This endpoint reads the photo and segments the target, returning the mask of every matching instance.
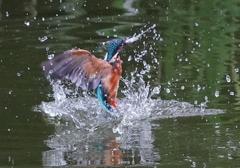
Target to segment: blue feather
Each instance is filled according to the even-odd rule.
[[[114,39],[110,41],[108,45],[108,50],[107,57],[106,61],[110,61],[113,56],[117,53],[117,51],[122,44],[124,43],[124,39]]]
[[[110,119],[115,120],[117,117],[112,108],[106,101],[107,98],[105,93],[103,89],[101,84],[97,87],[96,92],[98,99],[103,107],[105,108],[106,112],[110,114],[111,118],[110,116]]]
[[[97,87],[96,91],[97,97],[103,107],[108,111],[113,112],[112,108],[111,107],[106,101],[107,97],[106,94],[103,89],[102,85],[101,84]]]

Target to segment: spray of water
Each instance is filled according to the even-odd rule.
[[[112,127],[114,132],[123,133],[124,127],[133,125],[140,121],[147,119],[151,119],[168,118],[185,116],[204,115],[208,115],[222,113],[223,111],[219,110],[198,108],[191,104],[184,102],[179,102],[174,100],[166,101],[159,98],[153,100],[152,96],[160,94],[160,87],[151,88],[149,84],[144,81],[142,77],[136,76],[137,72],[132,72],[129,78],[122,79],[122,82],[126,85],[125,89],[121,91],[124,95],[124,97],[119,99],[118,106],[115,111],[118,117],[115,121],[106,117],[106,112],[100,105],[97,99],[94,95],[79,91],[78,89],[69,89],[67,84],[56,82],[52,83],[53,92],[52,96],[55,100],[51,102],[42,102],[39,106],[35,107],[35,110],[44,112],[46,114],[50,117],[69,122],[73,122],[76,128],[92,131],[100,127]]]
[[[67,164],[67,161],[73,164],[87,166],[92,157],[96,160],[101,156],[106,155],[107,148],[113,143],[117,143],[123,152],[132,151],[131,156],[140,162],[132,162],[133,165],[138,163],[145,165],[154,164],[160,160],[160,155],[153,145],[154,137],[152,133],[152,127],[151,120],[186,116],[218,114],[223,112],[222,110],[210,109],[204,109],[195,107],[191,104],[184,102],[179,102],[174,100],[166,101],[159,98],[153,100],[152,96],[160,94],[160,86],[153,88],[147,83],[143,79],[137,72],[132,72],[128,78],[123,78],[122,81],[125,85],[125,89],[121,91],[124,96],[119,101],[117,109],[115,111],[118,117],[115,121],[105,117],[106,112],[99,103],[97,99],[94,95],[83,92],[77,89],[69,89],[69,85],[58,82],[52,83],[54,101],[50,102],[43,102],[39,105],[35,107],[35,110],[43,112],[48,115],[49,121],[55,125],[55,133],[48,138],[45,142],[52,150],[43,152],[43,164],[49,166],[62,166]],[[55,156],[56,160],[52,159],[50,165],[49,156]],[[75,160],[77,159],[81,160],[76,164]],[[94,153],[93,157],[90,153]],[[104,158],[99,159],[104,161]],[[84,158],[82,161],[80,158]]]
[[[109,118],[97,99],[94,92],[90,93],[81,90],[65,81],[51,82],[53,92],[50,96],[54,100],[49,102],[43,102],[39,105],[34,107],[35,111],[43,112],[47,117],[49,122],[55,123],[55,133],[48,138],[45,142],[52,150],[43,152],[43,165],[48,166],[63,166],[68,164],[86,166],[90,164],[93,157],[95,166],[97,160],[104,160],[107,151],[114,151],[108,148],[115,143],[122,151],[125,155],[129,155],[132,159],[131,165],[139,164],[146,165],[152,164],[160,160],[160,154],[154,147],[152,143],[154,139],[151,120],[186,116],[219,114],[225,112],[221,110],[200,108],[189,103],[172,100],[162,100],[159,95],[162,86],[151,87],[149,83],[145,81],[143,77],[151,71],[151,66],[143,61],[144,69],[139,72],[136,70],[130,73],[128,77],[120,79],[125,87],[118,90],[124,95],[120,99],[114,112],[116,113],[117,119],[113,119]],[[145,50],[138,53],[133,57],[137,63],[141,62],[143,56],[149,53]],[[154,25],[140,34],[132,37],[126,42],[131,43],[137,40],[146,32],[155,27]],[[118,149],[116,146],[114,150]],[[55,158],[50,160],[48,158]],[[124,157],[122,162],[124,163]]]
[[[102,108],[94,94],[95,93],[89,93],[82,91],[74,86],[76,89],[70,89],[68,84],[60,82],[50,82],[53,90],[52,96],[55,100],[51,102],[42,102],[41,105],[35,107],[35,110],[43,112],[52,118],[57,118],[57,119],[67,123],[72,122],[77,129],[81,129],[91,131],[98,129],[100,127],[109,127],[113,128],[113,132],[117,132],[122,134],[125,126],[135,125],[137,122],[148,119],[153,119],[177,117],[186,116],[218,114],[224,112],[220,110],[214,110],[194,107],[194,105],[184,102],[179,102],[174,100],[166,101],[160,99],[160,96],[156,99],[151,98],[155,95],[159,95],[161,86],[151,88],[149,83],[145,82],[142,75],[149,73],[152,67],[143,60],[144,69],[139,72],[135,71],[130,73],[129,77],[120,79],[125,84],[125,89],[120,89],[124,96],[120,100],[117,107],[115,111],[117,118],[115,121],[107,116],[106,111]],[[126,43],[131,43],[139,39],[147,32],[154,29],[156,25],[154,25],[139,34],[133,36],[126,41]],[[148,53],[144,50],[135,56],[135,61],[142,60],[142,57]]]

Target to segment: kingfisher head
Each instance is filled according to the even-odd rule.
[[[125,44],[126,38],[122,38],[124,39],[114,39],[110,41],[109,40],[107,53],[105,59],[106,61],[110,61],[111,59],[115,54],[120,52]]]
[[[119,52],[120,53],[126,43],[127,44],[132,43],[138,40],[139,40],[139,35],[137,36],[130,37],[119,39],[121,38],[117,39],[114,39],[108,42],[108,49],[105,59],[106,61],[110,61],[114,56],[118,56]]]
[[[114,39],[110,41],[109,41],[108,45],[108,49],[105,59],[106,61],[110,61],[114,56],[116,57],[120,53],[122,49],[125,44],[129,44],[134,42],[140,39],[142,35],[143,35],[147,32],[156,27],[155,23],[154,25],[150,27],[144,31],[143,30],[140,34],[136,35],[135,33],[132,37],[130,37],[119,39]]]

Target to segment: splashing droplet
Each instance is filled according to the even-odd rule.
[[[6,11],[6,17],[9,17],[9,13],[10,12]]]
[[[54,56],[54,54],[50,54],[49,56],[48,54],[48,59],[52,59]]]
[[[38,37],[38,40],[41,42],[43,42],[47,40],[49,38],[46,36],[42,37]]]
[[[166,90],[167,93],[170,93],[170,89],[168,87]]]
[[[30,26],[30,22],[24,21],[24,23],[26,26]]]
[[[231,82],[231,77],[228,75],[226,75],[226,80],[228,83]]]

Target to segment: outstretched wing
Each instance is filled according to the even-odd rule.
[[[107,76],[111,74],[112,68],[112,67],[107,61],[100,59],[97,58],[88,51],[86,50],[68,50],[62,54],[52,59],[42,63],[41,65],[47,74],[49,74],[55,79],[60,79],[60,80],[65,78],[69,79],[78,86],[79,86],[84,90],[89,90],[96,89],[100,82],[104,80]]]

